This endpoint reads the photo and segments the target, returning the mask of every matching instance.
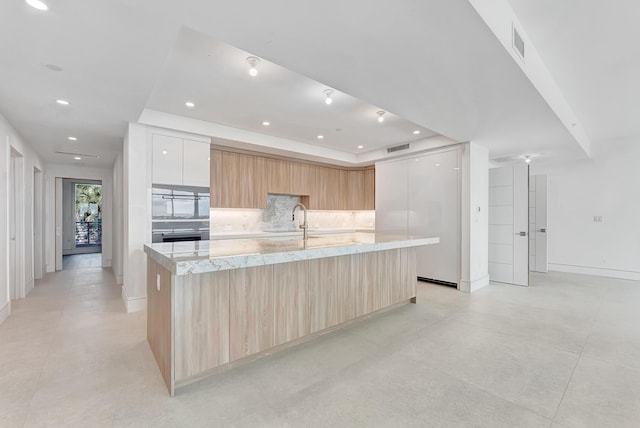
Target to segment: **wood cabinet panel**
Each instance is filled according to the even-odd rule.
[[[378,257],[377,260],[378,266],[379,278],[374,291],[374,308],[377,309],[388,306],[401,300],[394,300],[395,294],[399,294],[395,289],[400,288],[400,282],[402,278],[402,272],[404,267],[400,248],[399,249],[383,251],[377,253]]]
[[[222,156],[222,151],[212,149],[210,152],[210,203],[211,207],[223,207],[222,202],[222,196],[224,192],[223,185]]]
[[[354,281],[355,277],[353,269],[352,256],[341,256],[336,258],[336,288],[337,322],[340,323],[348,321],[356,317],[355,313],[356,303],[356,296],[355,292],[357,285]]]
[[[377,286],[378,277],[377,266],[377,257],[376,253],[364,253],[352,255],[352,262],[356,268],[352,269],[354,277],[355,312],[356,317],[364,315],[374,310],[374,290]]]
[[[230,152],[220,149],[213,149],[211,153],[211,206],[225,208],[265,208],[267,193],[308,196],[308,208],[318,210],[351,210],[374,209],[374,176],[373,169],[345,169],[250,154]]]
[[[417,293],[417,275],[416,252],[416,248],[406,248],[401,249],[402,265],[403,267],[401,275],[400,286],[397,290],[398,294],[393,296],[395,302],[406,300],[416,297]]]
[[[176,277],[174,315],[175,325],[175,372],[176,382],[185,379],[229,362],[229,271],[182,276]]]
[[[275,341],[276,346],[296,339],[309,333],[307,294],[309,272],[308,261],[294,262],[274,265],[274,279],[278,279],[274,284]]]
[[[313,333],[338,324],[336,293],[337,287],[337,265],[335,257],[309,260],[309,277],[307,293],[307,302],[309,321],[309,332]]]
[[[229,304],[232,309],[230,315],[230,362],[262,351],[275,346],[274,311],[273,313],[274,303],[273,265],[230,270],[230,293]]]
[[[148,301],[147,320],[147,338],[159,368],[169,392],[173,396],[175,387],[173,370],[172,321],[173,314],[172,307],[172,273],[153,260],[148,259],[147,266],[147,297]]]

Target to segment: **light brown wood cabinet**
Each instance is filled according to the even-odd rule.
[[[344,168],[293,159],[275,157],[249,152],[235,152],[219,146],[213,146],[211,153],[211,207],[216,208],[266,208],[267,193],[297,195],[304,196],[310,210],[375,210],[375,172],[373,167],[359,168]]]

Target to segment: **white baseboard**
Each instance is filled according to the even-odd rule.
[[[608,269],[571,265],[548,263],[548,270],[551,271],[582,274],[597,276],[640,281],[640,272]]]
[[[9,317],[10,313],[10,302],[8,302],[1,308],[0,309],[0,324],[1,324]]]
[[[459,291],[467,293],[472,293],[488,285],[489,285],[490,279],[489,274],[483,277],[472,281],[461,280],[459,286]]]
[[[147,297],[131,297],[133,298],[127,297],[126,289],[123,285],[122,290],[122,298],[128,313],[141,311],[146,310],[147,306]]]
[[[102,267],[105,268],[112,267],[112,260],[110,259],[103,259],[102,262]]]

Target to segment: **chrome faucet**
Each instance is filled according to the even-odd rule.
[[[307,214],[307,210],[305,206],[301,203],[298,203],[293,207],[292,212],[292,221],[296,220],[295,219],[295,212],[296,208],[299,208],[304,211],[303,224],[298,226],[303,230],[303,240],[307,241],[308,237],[308,229]]]

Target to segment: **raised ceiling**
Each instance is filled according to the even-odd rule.
[[[305,91],[291,91],[287,97],[275,88],[270,90],[279,103],[271,106],[240,95],[232,101],[201,98],[202,94],[221,95],[213,90],[217,83],[206,78],[207,70],[179,66],[178,60],[189,56],[185,34],[206,44],[230,45],[260,57],[277,69],[336,89],[336,113],[340,107],[338,95],[347,93],[363,104],[392,112],[395,116],[458,141],[474,140],[488,147],[493,158],[533,152],[560,157],[580,157],[584,153],[466,0],[432,0],[420,2],[395,2],[368,0],[310,2],[269,1],[204,2],[200,0],[124,0],[98,1],[50,0],[50,10],[44,14],[19,1],[0,3],[0,111],[48,162],[73,163],[55,150],[100,153],[100,158],[86,165],[109,167],[120,149],[127,122],[136,122],[145,107],[245,127],[256,119],[263,121],[255,106],[279,114],[270,122],[283,125],[282,129],[270,128],[267,132],[308,143],[318,134],[312,112],[283,105],[289,102],[300,107]],[[633,125],[622,111],[623,121],[613,113],[602,119],[597,110],[581,112],[578,105],[585,99],[592,100],[583,83],[564,93],[590,132],[610,136],[623,128],[633,131]],[[550,61],[549,69],[553,74],[565,72],[566,76],[557,80],[564,91],[571,74],[580,72],[576,67],[561,70]],[[610,75],[602,76],[590,73],[594,86],[616,79]],[[623,72],[619,85],[634,78],[626,74],[632,71],[620,57]],[[242,118],[224,116],[226,106],[246,113]],[[185,112],[182,103],[191,97],[198,105],[192,112]],[[527,29],[546,62],[546,49],[536,41],[535,32]],[[54,104],[57,98],[70,99],[71,105],[63,108]],[[353,143],[335,143],[344,150],[353,150]],[[589,31],[586,24],[572,29],[583,34]],[[213,70],[211,76],[223,76],[231,71]],[[615,24],[608,21],[599,31],[604,33]],[[63,70],[52,71],[44,65],[55,64]],[[303,112],[299,118],[291,118],[291,111]],[[78,143],[67,140],[69,135],[78,136]],[[560,12],[545,2],[554,16]],[[621,42],[634,51],[630,40]],[[614,74],[615,66],[601,71]],[[634,102],[624,106],[634,109]],[[608,105],[613,112],[618,106]]]

